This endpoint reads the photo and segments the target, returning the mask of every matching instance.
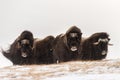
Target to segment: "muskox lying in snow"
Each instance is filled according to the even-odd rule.
[[[73,26],[64,34],[58,35],[56,38],[54,42],[53,51],[53,55],[54,63],[56,63],[68,61],[73,60],[77,60],[80,50],[81,36],[82,35],[81,31],[78,27],[74,26]]]
[[[54,37],[52,36],[47,36],[47,37],[41,40],[36,39],[34,43],[34,49],[33,47],[34,55],[34,63],[37,64],[48,64],[53,63],[53,57],[52,50],[53,52],[52,45],[53,47]]]
[[[104,32],[99,32],[101,33],[96,33],[87,38],[82,41],[82,48],[81,46],[82,49],[80,55],[80,59],[83,60],[101,60],[105,58],[106,58],[108,50],[108,46],[109,42],[110,38],[109,40],[109,35],[108,34]]]
[[[33,38],[33,34],[29,31],[23,31],[19,37],[12,43],[9,49],[10,50],[4,51],[2,51],[3,55],[11,61],[12,61],[14,65],[20,64],[18,65],[28,64],[32,64],[32,60],[31,62],[32,58],[31,60],[33,53],[32,51],[34,39]]]

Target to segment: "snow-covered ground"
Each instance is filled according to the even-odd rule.
[[[20,66],[18,65],[14,66],[10,66],[2,68],[0,68],[0,80],[119,80],[120,78],[120,59],[107,59],[109,60],[93,61],[74,61],[57,64],[45,65],[26,65]]]

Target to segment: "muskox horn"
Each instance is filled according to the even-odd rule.
[[[114,45],[110,43],[107,45],[112,46]]]
[[[93,43],[94,45],[98,45],[101,40],[102,42],[102,39],[100,37],[97,42]]]
[[[98,42],[93,43],[94,45],[98,45],[100,41],[101,42],[108,42],[109,41],[108,38],[103,38],[105,39],[100,38],[99,37]]]
[[[102,42],[108,42],[109,41],[108,38],[104,38],[106,39],[101,39]]]
[[[96,42],[92,44],[97,45],[100,44],[98,43],[100,42]]]
[[[105,39],[99,38],[98,42],[108,42],[108,38],[103,38]]]

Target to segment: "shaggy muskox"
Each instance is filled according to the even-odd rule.
[[[109,42],[110,38],[109,40],[109,35],[105,32],[99,32],[101,33],[96,33],[94,34],[82,41],[82,48],[81,46],[82,50],[81,48],[80,59],[83,60],[101,60],[105,58],[106,58],[108,50],[108,46]]]
[[[52,36],[47,36],[47,37],[41,40],[36,39],[34,43],[34,49],[33,47],[34,54],[34,58],[35,62],[33,63],[38,64],[48,64],[53,63],[53,53],[52,55],[53,48],[52,50],[53,43],[55,38]]]
[[[56,38],[54,42],[53,51],[53,55],[54,63],[64,62],[74,60],[76,60],[78,57],[80,50],[81,37],[82,35],[81,31],[78,27],[74,26],[73,26],[64,34],[58,35]]]
[[[33,35],[30,31],[23,31],[19,37],[12,43],[9,49],[10,50],[4,51],[2,51],[3,55],[7,58],[12,61],[14,65],[18,65],[29,64],[33,63],[31,62],[32,58],[31,60],[33,54],[32,47],[33,49],[33,44],[34,40]]]

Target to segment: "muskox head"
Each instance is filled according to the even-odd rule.
[[[107,53],[107,51],[110,39],[108,34],[104,32],[100,32],[102,33],[96,33],[91,36],[92,37],[94,38],[91,38],[91,40],[94,46],[99,47],[99,49],[103,50],[102,51],[101,55],[106,55]]]
[[[18,40],[18,48],[19,48],[21,52],[21,56],[24,58],[28,57],[32,52],[33,42],[34,38],[33,40],[33,34],[29,31],[23,31],[17,40]]]
[[[82,50],[81,48],[80,58],[83,60],[100,60],[106,58],[108,50],[109,41],[110,41],[109,35],[105,32],[98,32],[100,33],[95,33],[89,37],[87,38],[82,41],[82,48],[81,46]]]
[[[80,29],[75,26],[71,27],[66,33],[66,35],[65,39],[66,37],[65,42],[69,50],[73,51],[73,52],[78,50],[80,45],[81,40],[81,36],[82,34]]]
[[[64,62],[73,60],[77,60],[78,58],[78,56],[80,52],[81,38],[82,34],[80,29],[78,27],[74,26],[73,25],[70,29],[69,28],[65,34],[61,34],[56,37],[54,41],[53,50],[53,59],[55,63]]]

